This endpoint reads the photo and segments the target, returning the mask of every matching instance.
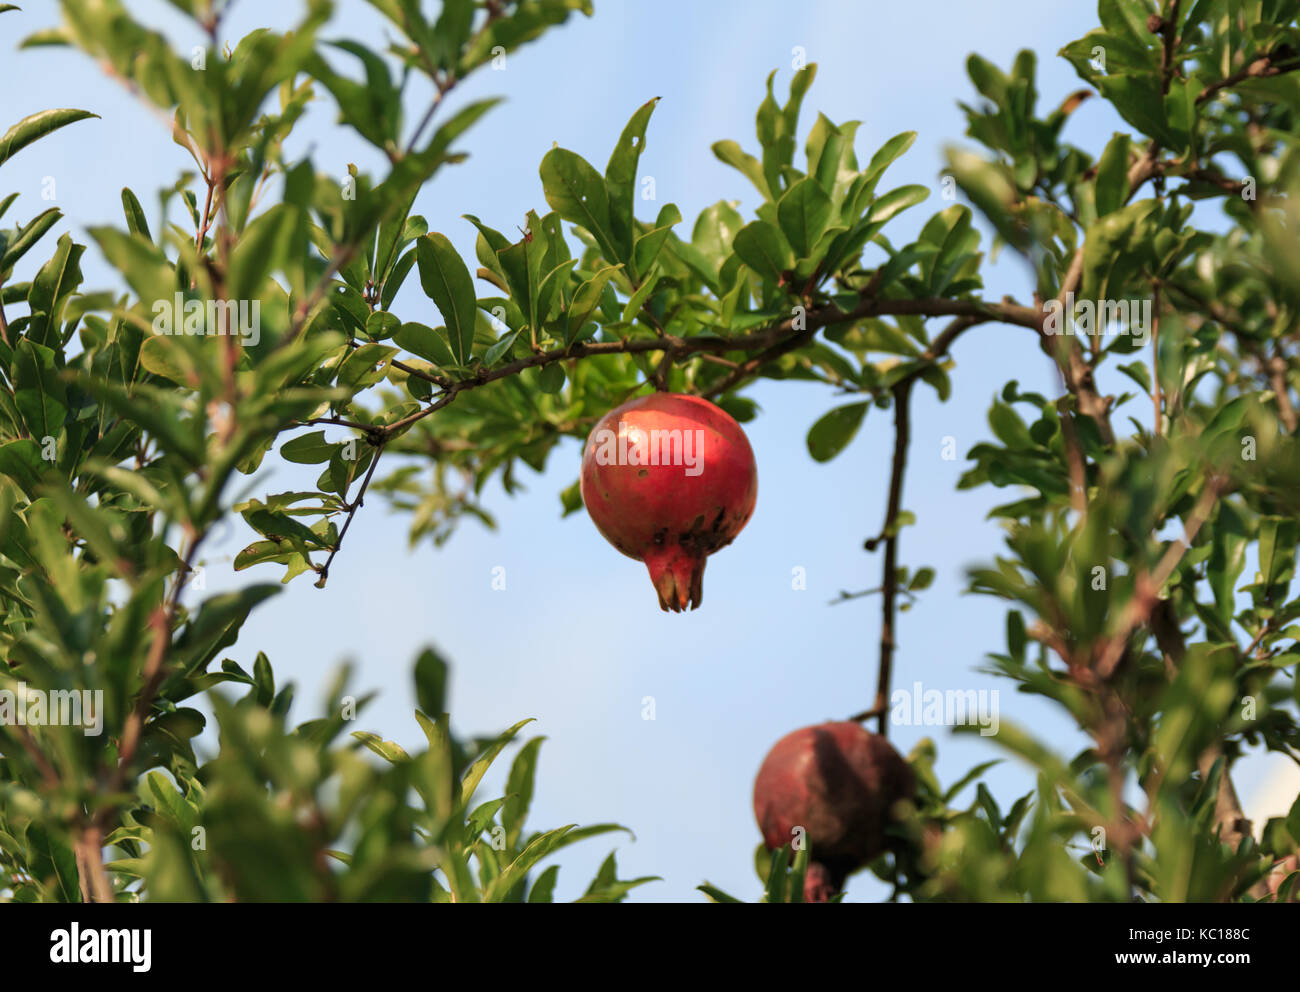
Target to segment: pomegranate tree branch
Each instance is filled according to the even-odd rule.
[[[170,593],[151,615],[149,625],[153,633],[150,651],[141,672],[144,684],[127,719],[118,751],[118,762],[113,778],[113,791],[120,787],[125,780],[128,767],[138,747],[153,699],[165,676],[164,661],[171,642],[172,627],[178,607],[181,592],[193,569],[193,563],[205,535],[199,534],[192,538]]]
[[[364,503],[364,496],[373,476],[383,450],[383,442],[376,446],[372,460],[360,487],[356,497],[347,507],[347,517],[337,539],[332,547],[325,563],[318,569],[319,579],[317,583],[317,587],[323,587],[327,580],[330,567],[342,544],[343,540],[351,525],[358,511]]]
[[[108,796],[124,789],[130,767],[138,749],[153,701],[165,678],[165,659],[171,644],[172,628],[182,590],[193,568],[193,563],[206,533],[198,533],[191,536],[172,590],[154,610],[148,622],[153,636],[142,671],[143,685],[127,718],[117,749],[117,760],[104,791]],[[75,843],[75,851],[83,897],[87,901],[112,902],[112,886],[104,868],[102,855],[103,839],[116,814],[116,806],[106,803],[83,824]]]
[[[758,361],[751,359],[741,365],[744,375],[728,375],[725,388],[732,388],[768,360],[763,355],[776,356],[795,349],[810,340],[818,329],[876,316],[911,315],[927,317],[948,316],[960,317],[960,327],[941,334],[921,358],[925,362],[944,352],[953,338],[968,326],[989,321],[997,321],[1040,330],[1043,315],[1028,307],[1007,300],[1000,303],[958,299],[888,299],[868,298],[848,312],[831,305],[809,310],[800,318],[791,317],[766,329],[740,335],[700,335],[682,338],[672,336],[603,342],[582,342],[563,348],[541,351],[490,370],[479,369],[474,377],[447,383],[429,406],[387,426],[347,424],[361,429],[381,432],[386,440],[451,402],[458,394],[519,373],[527,369],[590,356],[663,352],[677,361],[700,354],[720,354],[732,351],[759,351]],[[711,387],[705,395],[716,395],[722,388]],[[314,422],[331,422],[319,417]]]
[[[456,81],[454,76],[443,77],[432,69],[432,78],[436,89],[435,96],[411,136],[405,154],[409,155],[414,151],[425,129],[430,123],[447,94],[455,85]]]
[[[883,530],[885,542],[882,584],[882,613],[879,648],[879,661],[876,698],[874,708],[878,721],[878,734],[886,737],[888,728],[887,706],[892,675],[892,663],[895,644],[895,603],[897,592],[898,519],[901,507],[902,491],[910,433],[910,395],[914,379],[908,378],[893,387],[895,439],[885,525]]]
[[[888,701],[892,676],[892,666],[895,643],[894,631],[898,590],[897,569],[899,520],[910,433],[910,399],[912,387],[931,363],[944,355],[956,338],[966,330],[989,319],[981,316],[966,316],[952,321],[936,338],[923,357],[926,361],[893,385],[895,439],[885,521],[879,538],[866,542],[870,549],[882,538],[885,546],[881,591],[882,595],[882,613],[876,698],[872,709],[849,718],[855,722],[877,718],[880,736],[887,736]]]
[[[1300,60],[1292,60],[1282,63],[1275,61],[1273,54],[1269,53],[1255,57],[1243,68],[1210,85],[1197,96],[1196,103],[1202,104],[1210,100],[1220,92],[1250,78],[1264,78],[1294,71],[1300,67]]]

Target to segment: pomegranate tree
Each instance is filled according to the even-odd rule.
[[[797,730],[780,739],[767,754],[754,783],[754,811],[766,848],[776,851],[793,840],[795,828],[803,828],[812,853],[804,884],[804,902],[826,902],[840,890],[846,877],[880,855],[887,846],[886,830],[897,802],[915,795],[915,780],[910,766],[886,740],[853,722],[830,722]]]
[[[706,557],[730,543],[748,522],[756,502],[757,480],[754,456],[743,430],[733,418],[713,403],[699,397],[655,392],[633,400],[609,412],[593,429],[584,450],[580,480],[581,498],[600,533],[623,554],[646,563],[662,609],[677,612],[697,608],[702,600],[702,578]]]

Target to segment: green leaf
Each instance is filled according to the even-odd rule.
[[[385,311],[389,310],[397,293],[403,284],[416,258],[417,251],[413,249],[404,253],[391,268],[383,281],[380,303]]]
[[[1287,830],[1297,845],[1300,845],[1300,795],[1292,805],[1285,819]]]
[[[417,658],[414,669],[417,704],[422,711],[428,714],[438,715],[446,711],[446,690],[449,668],[445,660],[434,649],[425,647]]]
[[[532,717],[517,723],[493,740],[480,756],[472,763],[463,776],[460,788],[460,801],[462,806],[467,805],[492,762],[515,736],[521,728],[532,722]]]
[[[544,737],[536,737],[527,742],[516,757],[511,767],[506,786],[506,796],[502,819],[506,834],[506,846],[513,849],[518,843],[532,800],[537,762]]]
[[[917,131],[906,131],[894,136],[882,145],[872,157],[864,173],[870,183],[874,184],[888,167],[892,163],[909,149],[917,137]]]
[[[978,778],[987,770],[1001,763],[1003,759],[992,759],[975,766],[944,792],[941,798],[944,804],[950,803],[965,787]]]
[[[561,491],[560,496],[562,507],[562,516],[566,517],[582,508],[583,504],[581,496],[579,479]]]
[[[657,259],[674,225],[681,222],[682,218],[678,207],[671,203],[665,205],[659,212],[653,229],[636,238],[633,253],[635,274],[643,275],[649,272]]]
[[[833,409],[821,417],[809,430],[806,441],[808,449],[813,459],[819,462],[828,462],[843,450],[855,435],[863,420],[870,404],[866,402],[858,402]]]
[[[437,306],[446,323],[451,353],[458,364],[465,364],[471,355],[476,317],[476,299],[471,274],[445,235],[434,232],[417,241],[417,259],[422,287],[425,293]]]
[[[1128,195],[1128,182],[1127,178],[1130,137],[1125,133],[1116,133],[1106,147],[1098,163],[1095,184],[1096,213],[1099,218],[1122,207]]]
[[[1221,503],[1213,532],[1213,542],[1211,554],[1206,564],[1206,575],[1214,598],[1216,612],[1225,626],[1230,624],[1235,608],[1235,593],[1236,583],[1244,568],[1248,542],[1244,523],[1232,505],[1226,501]]]
[[[766,902],[773,904],[778,904],[786,902],[786,889],[788,881],[788,869],[790,861],[791,850],[788,844],[773,853],[768,877],[765,888]]]
[[[568,346],[578,339],[582,329],[598,306],[605,287],[611,278],[617,273],[621,266],[611,265],[597,270],[594,275],[579,287],[570,305],[566,320],[565,345]]]
[[[68,412],[66,387],[60,378],[55,351],[25,338],[20,340],[15,350],[13,370],[15,402],[32,437],[38,441],[48,436],[58,437]]]
[[[713,903],[741,903],[741,900],[728,894],[706,882],[696,887],[700,891],[704,892]]]
[[[781,229],[794,252],[797,259],[810,258],[819,239],[829,224],[833,209],[832,201],[815,179],[805,178],[795,183],[782,197],[778,204],[777,213]]]
[[[866,216],[868,222],[884,222],[909,207],[923,202],[929,196],[929,191],[926,187],[918,185],[908,185],[891,191],[874,200]]]
[[[145,371],[180,386],[197,386],[199,382],[198,373],[193,352],[186,339],[167,335],[153,335],[144,340],[138,356],[139,364]]]
[[[283,513],[262,508],[245,511],[244,518],[253,529],[271,540],[288,542],[294,549],[305,555],[323,546],[323,539],[308,527],[294,518]]]
[[[794,856],[789,883],[788,901],[793,904],[803,904],[803,889],[807,871],[810,861],[810,850],[807,844],[803,844]]]
[[[64,302],[80,285],[82,278],[79,262],[85,250],[84,246],[73,243],[69,235],[64,234],[59,238],[57,248],[50,260],[43,265],[33,280],[28,295],[28,303],[32,318],[28,336],[35,342],[58,349],[63,343],[60,327]]]
[[[4,277],[12,268],[63,216],[57,208],[50,208],[33,218],[27,225],[19,228],[16,238],[7,243],[0,239],[0,277]]]
[[[711,146],[716,157],[721,161],[741,171],[755,186],[768,201],[773,199],[772,193],[764,174],[763,166],[755,157],[744,152],[734,140],[726,140],[717,142]]]
[[[38,822],[32,822],[27,827],[25,834],[28,859],[27,871],[39,881],[52,881],[54,886],[52,893],[54,901],[64,903],[80,902],[79,876],[73,849],[60,838],[51,835]]]
[[[657,877],[645,877],[629,880],[621,880],[617,878],[617,869],[615,853],[611,852],[607,857],[584,895],[577,900],[578,903],[601,903],[605,904],[621,902],[630,890],[648,882],[662,880]]]
[[[489,368],[495,365],[500,358],[511,348],[524,328],[520,328],[513,331],[508,331],[502,335],[500,339],[490,346],[484,354],[482,361],[484,366]]]
[[[41,448],[35,441],[28,439],[21,439],[12,441],[0,446],[0,472],[12,479],[29,498],[35,498],[47,466],[41,458]]]
[[[387,741],[375,734],[363,731],[353,731],[351,736],[361,742],[370,750],[393,764],[405,763],[410,760],[409,755],[401,746],[391,741]]]
[[[411,322],[402,325],[401,329],[393,335],[393,341],[403,349],[440,367],[453,367],[461,363],[453,355],[447,343],[447,336],[423,324]]]
[[[554,889],[557,879],[560,865],[552,865],[545,869],[529,889],[528,903],[551,903],[553,899]]]
[[[615,245],[611,225],[609,194],[605,181],[595,169],[579,155],[562,148],[553,148],[543,158],[539,169],[547,204],[564,219],[581,226],[595,239],[606,259],[611,262],[623,260],[623,256]]]
[[[557,394],[563,387],[566,378],[563,366],[558,362],[553,362],[541,368],[537,376],[537,387],[542,392],[549,395]]]
[[[776,227],[764,221],[758,220],[748,224],[736,234],[733,248],[742,261],[761,276],[777,283],[784,272],[792,268],[794,260],[791,250]]]
[[[152,238],[144,211],[136,196],[130,188],[124,187],[121,192],[121,197],[124,213],[129,231],[133,234],[142,236],[147,239],[152,240]]]
[[[617,258],[627,264],[632,264],[635,235],[634,208],[637,167],[645,146],[645,133],[651,115],[658,101],[657,97],[648,101],[637,110],[624,128],[607,165],[605,176],[609,205],[609,224],[612,240],[619,253]]]
[[[1096,84],[1103,97],[1109,101],[1124,120],[1141,132],[1154,138],[1167,147],[1178,148],[1183,144],[1179,135],[1167,122],[1162,88],[1157,74],[1117,74],[1097,79]]]
[[[632,322],[645,302],[653,293],[659,281],[661,272],[657,270],[643,282],[629,298],[624,307],[621,317],[622,322]]]
[[[50,133],[69,124],[89,118],[98,118],[98,115],[83,110],[69,109],[52,109],[36,113],[22,119],[8,129],[0,138],[0,166],[20,150]]]
[[[381,341],[391,337],[401,328],[401,322],[396,315],[383,311],[374,311],[366,318],[366,334],[373,341]]]
[[[491,824],[493,818],[503,805],[505,800],[499,798],[482,803],[468,815],[466,837],[476,838],[484,832]]]
[[[533,838],[519,855],[486,889],[483,896],[483,902],[501,902],[515,885],[524,880],[528,871],[541,860],[562,845],[566,834],[574,829],[574,825],[567,825],[539,835]]]
[[[936,574],[934,569],[927,566],[919,569],[911,579],[907,587],[909,591],[922,591],[930,586]]]

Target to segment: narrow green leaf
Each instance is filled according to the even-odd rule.
[[[433,232],[417,241],[417,260],[423,290],[438,308],[446,323],[449,347],[457,363],[465,364],[471,355],[476,317],[476,300],[471,274],[445,235]]]
[[[122,187],[121,198],[124,212],[128,228],[132,234],[137,234],[152,240],[146,217],[142,207],[136,196],[130,188]]]
[[[35,113],[24,118],[9,128],[0,138],[0,166],[20,150],[50,133],[71,123],[90,118],[99,118],[96,114],[87,111],[74,109],[52,109]]]
[[[613,243],[620,253],[617,258],[627,264],[632,264],[635,233],[634,207],[637,167],[645,146],[645,134],[650,117],[658,101],[657,96],[643,104],[633,115],[624,129],[607,164],[605,179],[609,202],[609,223]]]
[[[876,199],[872,204],[867,214],[867,219],[872,222],[884,222],[911,206],[921,203],[928,197],[929,191],[926,187],[918,185],[908,185],[891,191]]]
[[[25,338],[15,348],[13,369],[15,402],[31,435],[39,443],[44,437],[58,437],[68,412],[66,387],[60,378],[55,351]]]

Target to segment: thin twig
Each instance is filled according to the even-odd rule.
[[[319,576],[317,587],[323,587],[326,583],[331,565],[342,545],[344,539],[358,511],[364,503],[364,496],[373,476],[384,447],[382,443],[375,447],[373,458],[355,498],[347,507],[347,517],[337,539],[332,547],[325,563],[318,571]]]
[[[1202,104],[1212,99],[1220,92],[1250,78],[1264,78],[1294,71],[1300,67],[1300,61],[1292,61],[1284,65],[1273,62],[1272,54],[1265,54],[1254,58],[1242,69],[1210,85],[1197,96],[1196,104]]]
[[[895,601],[897,594],[898,519],[901,507],[902,491],[910,433],[910,395],[914,379],[909,377],[894,386],[894,413],[895,441],[884,530],[885,540],[882,585],[882,615],[879,646],[879,661],[876,696],[874,709],[878,711],[878,733],[886,737],[888,726],[886,707],[889,696],[892,673],[892,663],[895,646]]]

